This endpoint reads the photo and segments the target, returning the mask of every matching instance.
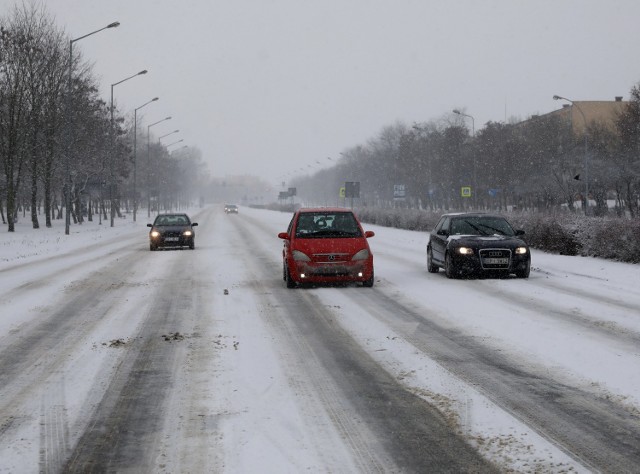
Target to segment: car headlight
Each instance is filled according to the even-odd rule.
[[[295,249],[292,253],[292,258],[293,256],[294,261],[311,261],[311,260],[307,255],[300,251],[296,250]]]
[[[459,247],[458,249],[457,247],[457,252],[462,255],[472,255],[474,254],[473,249],[472,249],[468,247]]]
[[[156,238],[160,236],[161,235],[159,231],[153,230],[152,232],[151,230],[151,234],[150,232],[151,237]]]
[[[517,247],[515,250],[515,254],[520,255],[522,255],[527,254],[528,250],[527,247]]]
[[[352,257],[352,260],[356,261],[361,260],[366,260],[370,257],[370,253],[368,249],[363,249],[359,251]]]
[[[187,230],[183,232],[183,235],[186,236],[190,236],[192,235],[192,231],[188,230]]]

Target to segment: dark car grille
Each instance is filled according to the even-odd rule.
[[[347,261],[349,254],[343,253],[329,253],[325,254],[313,254],[313,261],[319,263],[337,263]]]
[[[483,269],[509,269],[511,262],[511,251],[508,249],[480,249],[480,258],[481,264]]]

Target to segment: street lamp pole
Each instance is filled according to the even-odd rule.
[[[156,101],[160,98],[156,97],[140,106],[134,109],[134,133],[133,162],[134,169],[133,190],[133,221],[136,222],[138,200],[137,199],[137,110],[141,109],[152,102]]]
[[[169,116],[147,126],[147,184],[148,188],[147,190],[148,200],[147,204],[148,214],[148,218],[150,218],[151,212],[150,214],[151,204],[151,177],[150,154],[150,128],[160,123],[170,119],[173,117]]]
[[[65,191],[65,234],[69,235],[70,231],[71,201],[71,157],[70,157],[74,132],[73,127],[72,94],[73,49],[73,44],[76,42],[109,28],[119,27],[120,22],[113,22],[104,27],[74,39],[70,39],[69,44],[69,59],[67,93],[67,100],[68,136],[67,151],[65,159],[65,181],[64,185]]]
[[[169,148],[171,146],[175,145],[184,141],[184,139],[182,139],[177,141],[176,141],[165,146],[165,148]],[[185,146],[186,148],[186,145]]]
[[[473,192],[474,206],[477,210],[477,170],[476,157],[474,152],[473,155],[473,181],[474,181],[473,185],[474,187]],[[454,113],[461,116],[470,118],[472,122],[472,138],[476,137],[475,136],[475,121],[473,116],[464,113],[457,109],[454,109],[453,112]]]
[[[115,141],[114,118],[113,91],[114,87],[137,76],[142,75],[147,73],[147,70],[143,70],[139,72],[115,83],[111,84],[110,111],[110,121],[111,143],[110,172],[110,178],[109,195],[111,212],[110,213],[110,226],[114,228],[115,206],[113,189],[115,185]]]
[[[171,154],[172,155],[180,150],[187,148],[189,148],[189,146],[188,145],[184,145],[170,152]],[[167,145],[167,147],[175,144],[178,143],[178,142],[176,142],[169,145]],[[178,141],[180,142],[184,140],[182,140]]]
[[[158,173],[156,177],[156,184],[158,191],[157,195],[158,203],[157,213],[159,216],[160,212],[159,204],[160,200],[160,173]],[[158,143],[160,143],[162,138],[166,137],[179,132],[180,130],[177,129],[173,131],[163,135],[158,138]],[[182,139],[165,146],[165,149],[168,149],[168,147],[180,142],[185,141]]]
[[[555,100],[564,100],[568,102],[577,109],[580,113],[583,119],[584,123],[584,174],[585,186],[584,209],[585,215],[588,215],[589,203],[589,170],[588,147],[588,135],[587,126],[588,126],[585,114],[579,105],[572,100],[558,95],[554,95],[553,98]]]
[[[163,138],[176,133],[179,133],[180,130],[177,129],[173,131],[163,135],[159,137],[158,136],[158,141],[159,141]]]
[[[473,116],[463,113],[459,110],[458,109],[454,109],[453,112],[454,113],[461,116],[470,118],[472,121],[472,137],[476,136],[475,135],[475,121]]]

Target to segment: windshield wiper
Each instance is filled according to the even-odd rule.
[[[504,232],[505,231],[485,224],[480,224],[481,226],[491,230],[500,235],[508,235],[508,234]]]

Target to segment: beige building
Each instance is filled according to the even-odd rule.
[[[615,101],[574,101],[571,103],[563,105],[562,109],[559,109],[544,115],[549,116],[558,115],[567,119],[572,125],[573,130],[576,135],[581,135],[584,133],[585,123],[590,124],[594,122],[602,124],[611,129],[615,128],[615,121],[618,115],[629,102],[623,101],[621,97],[615,97]]]

